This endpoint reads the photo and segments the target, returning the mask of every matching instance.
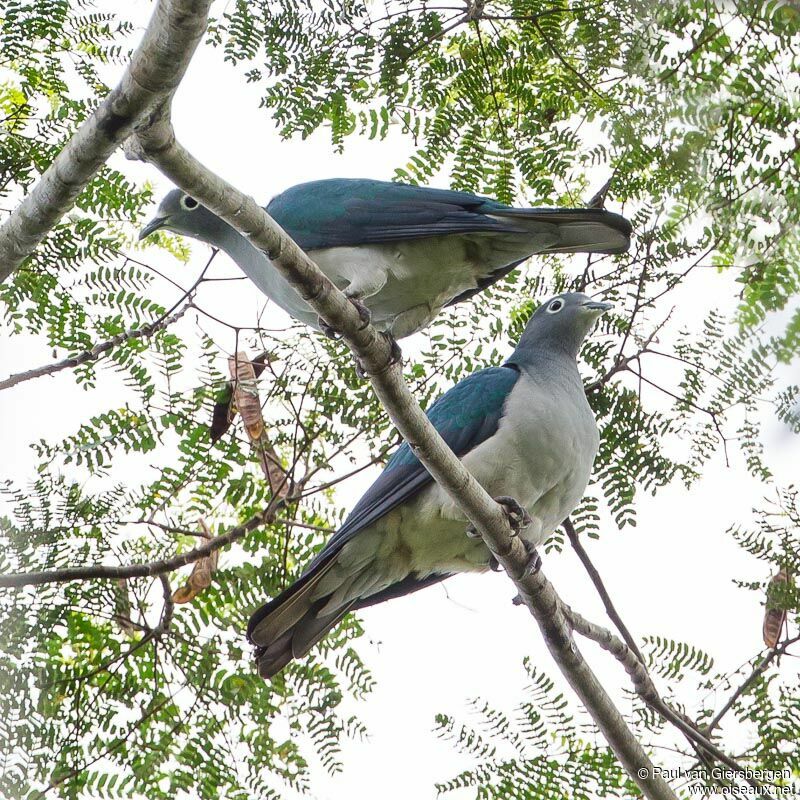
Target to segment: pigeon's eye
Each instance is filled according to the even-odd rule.
[[[182,195],[180,202],[181,207],[185,209],[190,211],[196,209],[199,205],[198,201],[192,197],[188,195]]]
[[[547,312],[554,314],[559,312],[563,308],[564,304],[563,300],[560,299],[556,299],[551,302],[547,308]]]

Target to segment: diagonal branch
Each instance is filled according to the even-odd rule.
[[[95,360],[114,348],[130,340],[148,338],[177,321],[194,305],[189,301],[175,313],[169,316],[165,316],[137,328],[132,328],[96,345],[89,350],[84,351],[75,356],[25,371],[13,374],[7,378],[0,381],[0,390],[6,389],[32,379],[55,374],[65,369],[70,369]]]
[[[776,647],[770,649],[768,653],[761,658],[744,681],[735,689],[723,706],[703,729],[704,733],[709,736],[720,723],[726,714],[731,710],[741,697],[747,693],[772,663],[776,659],[785,653],[791,645],[800,641],[800,635],[796,635],[785,640]]]
[[[515,583],[521,597],[538,622],[550,652],[635,783],[647,797],[656,800],[675,800],[675,795],[661,776],[654,771],[651,761],[579,651],[556,591],[542,573],[527,575],[528,555],[520,540],[512,535],[506,516],[439,436],[403,381],[401,368],[392,359],[390,342],[370,325],[365,326],[355,307],[346,298],[255,201],[209,171],[176,141],[166,106],[151,124],[139,130],[128,149],[129,155],[150,160],[177,185],[249,238],[253,245],[264,252],[278,270],[329,325],[340,332],[369,375],[376,394],[409,445],[434,478],[480,532],[487,546]]]
[[[245,522],[230,529],[225,533],[205,541],[202,545],[180,554],[162,560],[130,565],[95,565],[83,567],[73,567],[36,572],[0,574],[0,588],[13,588],[50,583],[62,583],[77,580],[104,579],[127,579],[131,578],[163,575],[197,561],[242,538],[251,531],[273,522],[278,509],[283,503],[276,496],[263,511],[253,516]]]
[[[119,145],[129,136],[135,125],[175,91],[205,30],[210,0],[159,0],[142,39],[120,81],[85,121],[50,165],[30,192],[0,228],[0,283],[10,276],[34,250],[38,244],[72,206],[76,198]]]
[[[763,788],[761,784],[751,778],[748,770],[711,742],[708,737],[689,720],[666,703],[658,692],[643,663],[625,642],[603,627],[587,620],[578,613],[565,606],[564,610],[569,624],[578,633],[594,641],[614,656],[622,665],[630,677],[636,692],[652,709],[682,732],[690,742],[742,776],[745,781],[756,788]]]
[[[562,525],[576,554],[586,570],[602,601],[607,614],[612,621],[630,650],[643,665],[644,659],[634,638],[622,620],[613,603],[599,573],[582,544],[571,520],[567,518]]]

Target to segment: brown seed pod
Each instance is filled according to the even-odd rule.
[[[766,596],[766,607],[763,624],[763,640],[766,646],[772,648],[776,647],[779,641],[787,619],[787,611],[785,607],[786,594],[795,585],[787,569],[783,568],[772,577],[767,587]]]

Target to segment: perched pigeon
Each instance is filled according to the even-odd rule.
[[[273,198],[266,210],[311,257],[334,284],[356,302],[377,328],[398,340],[426,327],[444,307],[461,301],[486,288],[533,254],[558,252],[621,253],[628,249],[631,226],[625,218],[600,208],[513,208],[473,194],[364,179],[332,179],[300,184]],[[325,323],[249,240],[186,194],[176,189],[165,195],[153,219],[140,231],[140,239],[161,228],[199,239],[226,252],[261,291],[294,318],[326,331]]]
[[[551,298],[532,315],[512,356],[501,366],[482,369],[454,386],[430,408],[428,415],[435,428],[487,491],[503,503],[531,553],[531,564],[536,564],[535,546],[542,544],[575,507],[585,490],[599,443],[597,427],[584,392],[576,360],[583,339],[609,305],[577,292]],[[402,445],[338,530],[297,581],[251,616],[247,637],[256,645],[260,675],[270,678],[292,659],[305,655],[347,612],[409,593],[464,571],[486,571],[492,564],[490,553],[480,538],[468,537],[466,518],[415,457],[407,444]]]

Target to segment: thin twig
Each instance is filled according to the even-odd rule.
[[[219,549],[240,539],[260,526],[273,523],[276,511],[283,504],[279,498],[273,498],[265,510],[256,514],[243,523],[191,550],[168,558],[140,564],[122,565],[97,565],[81,567],[73,567],[37,572],[0,574],[0,588],[19,588],[23,586],[40,585],[50,583],[63,583],[78,580],[105,579],[121,579],[162,575],[173,571],[209,555]]]
[[[747,783],[761,789],[761,784],[748,776],[748,770],[710,741],[705,734],[690,721],[673,709],[661,698],[643,664],[626,643],[602,626],[590,622],[577,613],[565,606],[564,612],[569,623],[576,632],[594,641],[611,654],[621,663],[631,678],[635,689],[644,702],[684,734],[687,738],[718,761],[740,774]]]
[[[771,649],[758,663],[744,681],[737,688],[722,707],[707,725],[703,726],[703,732],[709,736],[719,724],[725,715],[729,712],[742,696],[748,692],[759,678],[776,658],[784,654],[790,646],[800,640],[800,634],[785,640],[776,647]]]
[[[612,621],[624,640],[641,664],[645,665],[645,660],[637,645],[635,640],[622,620],[614,605],[599,573],[589,557],[581,542],[578,534],[571,520],[567,518],[562,525],[577,555],[590,577],[602,601],[607,614]]]
[[[27,381],[41,377],[55,374],[65,369],[70,369],[95,360],[114,348],[128,341],[137,339],[148,338],[177,321],[192,307],[192,303],[188,302],[176,313],[159,319],[138,328],[132,328],[92,347],[75,356],[57,362],[14,374],[0,381],[0,390],[6,389]]]

